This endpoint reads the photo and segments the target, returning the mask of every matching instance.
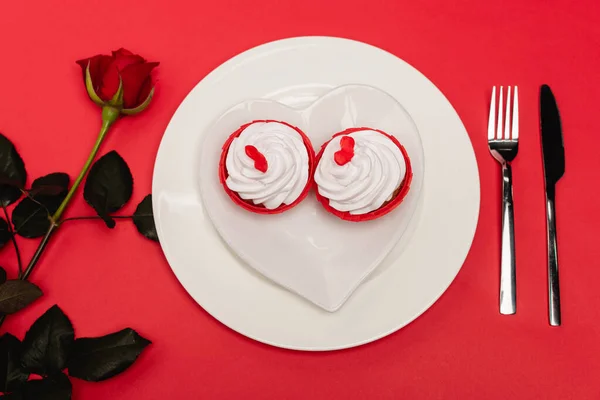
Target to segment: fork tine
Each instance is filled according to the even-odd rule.
[[[519,132],[519,123],[518,100],[518,88],[516,85],[514,88],[513,108],[512,131],[512,139],[514,140],[518,140]]]
[[[488,123],[488,140],[494,140],[495,138],[495,112],[496,114],[495,105],[496,88],[494,85],[493,87],[490,104],[490,109]]]
[[[507,88],[505,116],[504,133],[504,140],[510,140],[510,121],[511,107],[510,100],[511,90],[511,86],[508,86]]]
[[[503,138],[502,133],[503,107],[503,86],[500,86],[499,92],[498,107],[497,129],[497,139],[500,140]]]

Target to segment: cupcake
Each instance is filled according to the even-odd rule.
[[[285,122],[270,120],[258,120],[243,125],[232,134],[223,146],[219,169],[219,178],[227,194],[238,205],[249,211],[261,214],[276,214],[290,209],[301,202],[307,195],[312,183],[315,154],[309,139],[301,130]]]
[[[317,165],[314,177],[317,188],[317,198],[327,211],[342,219],[355,222],[371,220],[387,214],[398,206],[409,191],[412,175],[410,162],[407,152],[395,137],[379,130],[368,128],[351,128],[334,135],[331,140],[323,145],[317,157]]]

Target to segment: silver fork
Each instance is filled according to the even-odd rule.
[[[500,281],[500,294],[499,305],[501,314],[516,314],[516,274],[513,201],[512,178],[512,171],[510,163],[515,159],[518,151],[519,120],[518,107],[518,89],[515,85],[512,106],[512,121],[511,117],[511,87],[507,87],[507,92],[504,128],[502,123],[503,115],[503,87],[500,86],[497,110],[496,107],[496,87],[494,86],[492,92],[488,125],[488,146],[493,157],[501,164],[503,193],[502,202],[502,239]]]

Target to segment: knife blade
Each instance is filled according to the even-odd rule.
[[[565,173],[565,160],[563,136],[559,112],[554,95],[548,85],[542,85],[540,91],[540,115],[541,137],[546,196],[547,231],[548,267],[548,312],[550,326],[561,326],[561,312],[558,267],[558,256],[556,228],[556,216],[555,203],[556,185]]]
[[[565,163],[564,148],[561,124],[559,113],[555,98],[549,86],[543,84],[540,91],[540,99],[541,133],[543,157],[546,185],[555,185],[564,174],[565,170]]]

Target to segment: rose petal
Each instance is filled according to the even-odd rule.
[[[112,61],[112,57],[105,55],[97,55],[90,58],[76,61],[82,69],[83,77],[85,83],[85,74],[87,67],[89,61],[90,67],[90,73],[95,91],[98,92],[103,80],[103,76],[108,67]]]
[[[152,63],[134,64],[125,67],[121,72],[121,77],[123,81],[123,92],[124,108],[132,108],[140,104],[138,103],[138,99],[145,81],[150,76],[151,70],[160,64],[157,62],[150,62]]]
[[[142,57],[135,55],[131,55],[133,56],[128,56],[117,58],[117,67],[119,71],[121,71],[130,65],[144,63],[145,61]]]
[[[153,85],[151,77],[152,76],[148,76],[144,81],[140,90],[135,107],[136,107],[141,104],[146,100],[152,89]]]
[[[86,71],[87,66],[91,59],[92,58],[87,58],[85,59],[77,60],[76,63],[80,66],[82,70],[83,76],[84,81],[85,81],[85,77]]]
[[[106,101],[110,100],[114,96],[118,89],[120,83],[119,76],[119,72],[117,68],[117,63],[114,59],[109,65],[104,73],[99,91],[97,91],[98,96]]]
[[[137,64],[145,62],[144,58],[138,55],[134,54],[129,51],[125,49],[121,49],[112,52],[113,57],[116,61],[117,70],[122,71],[126,67],[133,64]]]
[[[132,52],[124,48],[120,48],[120,49],[113,51],[112,52],[113,57],[118,58],[116,57],[122,56],[126,56],[135,55]]]

